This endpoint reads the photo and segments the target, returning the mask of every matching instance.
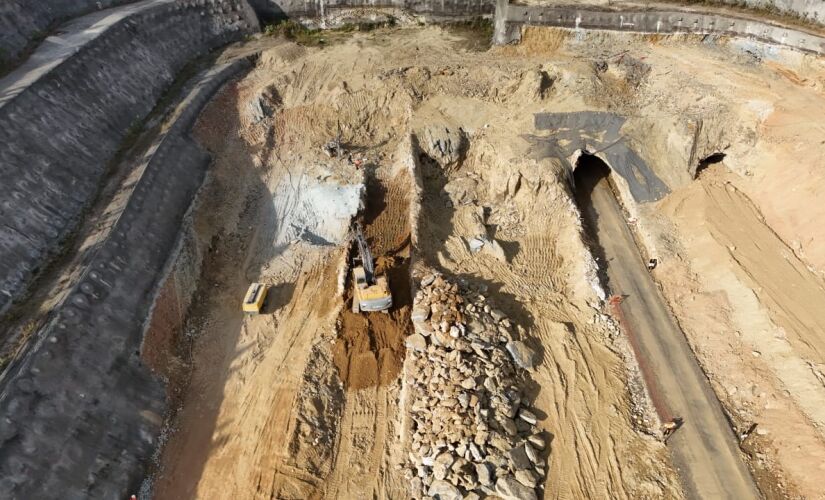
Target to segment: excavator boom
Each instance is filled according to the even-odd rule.
[[[359,249],[360,258],[366,275],[366,279],[369,285],[374,284],[374,262],[365,237],[359,223],[356,226],[355,238]]]

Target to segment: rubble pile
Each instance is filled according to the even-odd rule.
[[[414,300],[412,318],[416,332],[406,339],[410,366],[407,381],[411,404],[410,454],[407,474],[414,498],[437,498],[441,500],[482,498],[493,495],[503,499],[537,499],[536,488],[542,488],[547,466],[544,456],[546,441],[536,428],[537,416],[529,407],[519,387],[522,371],[534,367],[536,354],[513,336],[513,330],[520,330],[500,311],[494,308],[481,293],[462,289],[436,273],[423,277]]]

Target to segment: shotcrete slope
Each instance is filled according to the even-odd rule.
[[[54,0],[33,2],[26,0],[9,0],[0,3],[0,72],[4,63],[9,64],[23,55],[28,46],[36,43],[38,38],[42,36],[56,23],[82,15],[100,9],[134,2],[134,0]]]
[[[0,193],[0,210],[4,223],[0,231],[0,314],[25,293],[32,280],[60,248],[61,243],[76,227],[83,212],[93,198],[110,161],[123,140],[150,111],[161,94],[188,61],[247,32],[252,23],[242,1],[228,0],[207,9],[190,4],[159,1],[145,3],[146,8],[109,26],[103,33],[93,38],[87,33],[76,34],[79,41],[87,40],[73,55],[23,89],[0,107],[0,175],[4,180]],[[42,58],[40,64],[51,65],[51,58]],[[53,58],[63,58],[65,54],[55,53]],[[94,32],[102,27],[86,27]]]
[[[178,240],[181,221],[200,186],[210,161],[209,155],[187,135],[202,106],[226,80],[247,66],[244,60],[210,70],[186,99],[185,110],[159,144],[109,238],[104,242],[78,284],[23,359],[11,368],[0,396],[0,413],[5,417],[0,436],[0,489],[16,498],[50,498],[57,492],[69,498],[122,498],[137,490],[145,461],[154,450],[165,407],[163,386],[139,358],[145,320],[153,303],[153,291]]]
[[[71,21],[62,26],[60,31],[42,41],[23,63],[0,80],[0,107],[25,90],[34,82],[71,57],[86,44],[106,33],[111,27],[132,15],[160,5],[169,5],[175,0],[147,0],[120,8],[115,8],[86,15]]]
[[[108,236],[93,249],[93,256],[66,298],[3,373],[0,382],[0,491],[13,498],[123,498],[136,491],[143,474],[143,465],[155,447],[165,405],[164,385],[141,361],[144,324],[155,299],[154,292],[178,240],[182,220],[203,180],[210,156],[187,135],[202,106],[225,81],[247,66],[244,61],[217,66],[201,77],[185,99],[175,119],[149,151],[136,184],[124,190],[129,199]],[[0,210],[4,223],[0,233],[0,315],[25,294],[27,287],[68,238],[92,203],[122,142],[134,132],[189,61],[250,31],[258,22],[244,0],[223,0],[209,3],[154,0],[88,15],[65,26],[64,38],[42,45],[29,62],[2,80],[0,112]]]

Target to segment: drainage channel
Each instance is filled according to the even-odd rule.
[[[736,499],[761,498],[740,452],[733,433],[719,403],[686,340],[665,305],[641,255],[619,204],[610,185],[610,167],[596,156],[584,154],[579,159],[574,174],[577,201],[583,214],[594,254],[599,258],[603,282],[613,296],[612,304],[616,315],[633,347],[656,409],[664,422],[679,421],[681,425],[667,442],[687,496],[691,498],[727,498]]]

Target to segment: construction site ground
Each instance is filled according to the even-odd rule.
[[[412,333],[413,270],[422,265],[484,290],[541,357],[524,390],[540,419],[538,426],[550,436],[543,498],[681,498],[689,494],[670,455],[683,435],[663,443],[659,420],[639,365],[667,361],[638,359],[626,335],[610,317],[596,235],[587,232],[571,181],[570,162],[547,151],[547,132],[535,130],[534,114],[606,110],[631,117],[621,133],[672,191],[658,201],[637,204],[617,178],[618,199],[632,228],[639,259],[657,256],[661,264],[651,274],[675,321],[674,332],[683,332],[711,386],[683,388],[718,398],[727,417],[729,446],[767,498],[822,498],[818,478],[825,468],[825,375],[825,312],[816,306],[825,302],[822,208],[816,201],[825,183],[816,161],[824,151],[820,141],[825,73],[819,60],[789,56],[763,60],[699,40],[596,33],[586,37],[555,29],[527,29],[520,45],[488,49],[477,42],[487,34],[416,25],[331,36],[329,42],[306,47],[280,37],[262,37],[230,50],[260,52],[254,70],[226,87],[203,112],[195,132],[215,160],[192,217],[204,265],[173,363],[173,411],[150,477],[156,498],[403,498],[408,495],[405,387],[405,338]],[[361,219],[380,272],[388,275],[395,303],[390,313],[352,313],[348,276],[350,223]],[[252,280],[272,285],[262,315],[243,315],[239,301]],[[726,157],[691,177],[692,142],[701,142],[694,163],[719,149]],[[321,147],[340,133],[346,155],[330,158]],[[472,251],[469,242],[481,234],[497,243],[497,251]],[[688,127],[686,117],[701,119],[701,133]]]

